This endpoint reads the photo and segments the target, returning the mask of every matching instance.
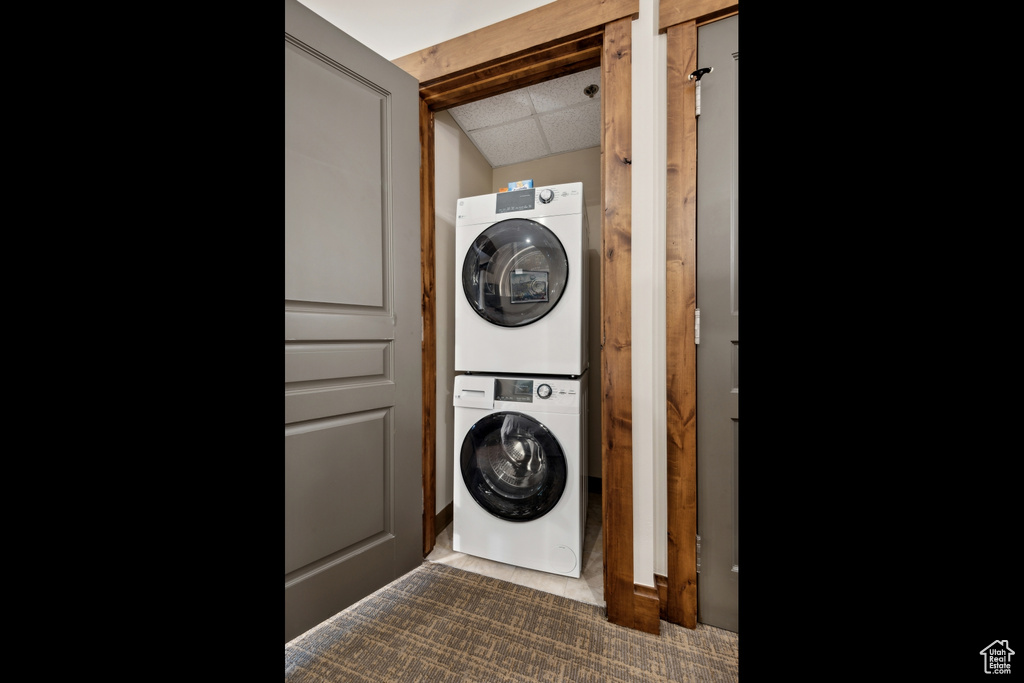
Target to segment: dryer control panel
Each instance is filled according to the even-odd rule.
[[[521,216],[533,219],[551,216],[585,213],[582,182],[574,182],[477,196],[460,198],[457,203],[456,212],[456,226],[477,225]]]
[[[532,210],[535,208],[535,191],[532,187],[528,189],[495,194],[495,213],[499,214],[508,212]]]

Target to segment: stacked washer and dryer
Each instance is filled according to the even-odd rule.
[[[455,370],[467,373],[456,376],[453,391],[455,433],[453,523],[453,550],[517,566],[578,578],[582,569],[582,550],[587,506],[588,228],[582,183],[574,182],[459,199],[456,222]]]

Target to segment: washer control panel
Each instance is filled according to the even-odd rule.
[[[578,393],[578,382],[553,379],[526,379],[494,378],[494,399],[498,401],[525,403],[531,403],[537,401],[550,401],[562,403],[574,401]]]
[[[586,404],[586,378],[577,378],[550,376],[520,377],[464,374],[455,376],[453,399],[453,407],[495,410],[531,411],[571,414],[581,411]]]
[[[552,379],[537,380],[535,394],[539,402],[562,404],[574,404],[578,402],[578,391],[579,393],[578,382]]]

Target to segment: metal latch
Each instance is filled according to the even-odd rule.
[[[703,75],[713,72],[713,67],[709,67],[707,68],[700,68],[690,74],[688,80],[692,80],[696,79],[695,90],[695,99],[696,103],[695,110],[695,116],[699,116],[701,112],[701,93],[700,80]]]
[[[700,311],[698,307],[695,311],[695,345],[699,345],[700,341]]]

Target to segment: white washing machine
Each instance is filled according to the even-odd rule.
[[[577,378],[476,375],[456,375],[454,387],[455,448],[453,518],[453,550],[508,564],[577,578],[581,575],[587,503],[586,419],[587,411],[587,374]]]
[[[580,376],[588,368],[588,226],[582,183],[576,182],[458,199],[455,240],[455,371]]]

